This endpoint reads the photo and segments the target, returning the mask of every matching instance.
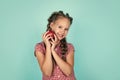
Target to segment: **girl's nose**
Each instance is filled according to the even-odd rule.
[[[65,32],[65,30],[61,30],[61,33],[64,34]]]

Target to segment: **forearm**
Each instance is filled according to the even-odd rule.
[[[73,66],[66,62],[58,56],[56,52],[55,51],[52,53],[55,60],[57,64],[65,75],[69,76],[72,72],[73,68]]]
[[[52,73],[53,65],[52,60],[52,56],[49,49],[46,49],[46,51],[43,65],[42,66],[42,71],[45,75],[50,76]]]

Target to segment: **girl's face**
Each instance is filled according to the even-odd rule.
[[[67,34],[70,26],[70,21],[66,18],[61,18],[57,19],[54,23],[53,21],[50,25],[51,28],[55,33],[58,39],[61,40],[66,37]]]

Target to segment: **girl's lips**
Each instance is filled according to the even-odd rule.
[[[63,38],[64,36],[65,35],[58,34],[59,39],[60,38]]]

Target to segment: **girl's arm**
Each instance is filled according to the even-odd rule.
[[[51,76],[53,68],[53,65],[51,51],[51,45],[49,41],[50,37],[51,39],[50,34],[46,35],[47,33],[47,32],[43,34],[42,38],[46,46],[46,48],[45,55],[39,51],[37,53],[36,51],[36,56],[38,60],[38,62],[40,66],[41,70],[43,73],[44,74],[48,76]]]
[[[64,74],[68,76],[72,73],[74,64],[74,50],[71,49],[66,57],[66,62],[60,58],[54,50],[52,50],[52,54],[57,64],[60,68]]]
[[[47,76],[51,76],[53,67],[52,58],[52,56],[48,48],[47,47],[45,55],[39,51],[36,51],[36,56],[41,70],[43,74]]]
[[[66,57],[66,61],[65,61],[59,57],[55,51],[55,47],[59,42],[56,36],[57,35],[53,35],[55,36],[55,40],[52,39],[51,44],[52,44],[51,49],[51,50],[53,57],[55,60],[57,64],[60,68],[64,74],[68,76],[72,73],[74,64],[74,49],[70,49],[70,50]]]

